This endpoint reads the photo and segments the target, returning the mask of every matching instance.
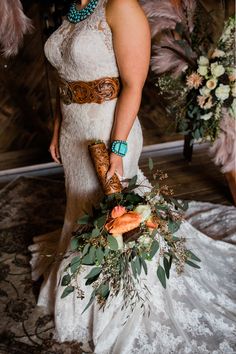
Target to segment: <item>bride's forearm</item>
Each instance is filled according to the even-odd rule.
[[[123,86],[120,96],[117,102],[116,110],[115,114],[113,127],[111,136],[111,140],[127,140],[129,134],[134,122],[138,112],[140,105],[142,93],[142,88],[135,86],[130,86],[126,85],[128,86]]]

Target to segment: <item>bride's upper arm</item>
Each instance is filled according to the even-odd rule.
[[[111,28],[113,35],[113,44],[117,62],[122,82],[127,85],[143,86],[148,72],[150,57],[150,48],[151,44],[150,29],[147,19],[142,9],[137,0],[109,0],[107,4],[106,11],[107,21]]]

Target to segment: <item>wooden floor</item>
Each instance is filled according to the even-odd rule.
[[[148,158],[151,157],[154,163],[154,170],[157,169],[161,170],[167,173],[169,177],[167,183],[172,189],[173,187],[176,196],[183,199],[201,201],[224,204],[233,204],[233,201],[230,192],[223,174],[221,174],[219,170],[211,161],[208,155],[208,150],[206,146],[201,145],[197,145],[194,149],[192,164],[185,161],[182,156],[182,145],[176,147],[160,148],[155,148],[147,150],[146,146],[140,160],[140,166],[144,173],[149,179],[151,182],[152,176],[148,167]],[[43,174],[43,177],[51,178],[64,181],[63,171],[59,168],[59,173],[52,175]],[[0,181],[0,188],[7,184]]]
[[[142,154],[140,161],[140,166],[146,176],[148,176],[152,181],[152,175],[149,170],[148,165],[148,158],[151,157],[154,162],[154,169],[162,170],[167,173],[169,177],[167,183],[172,189],[173,187],[176,196],[183,199],[225,204],[233,204],[233,202],[227,183],[224,176],[216,166],[212,162],[209,156],[207,147],[201,145],[194,148],[193,158],[191,163],[186,162],[183,158],[182,153],[182,149],[178,148],[161,151],[146,152]]]

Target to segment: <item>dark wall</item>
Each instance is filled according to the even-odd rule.
[[[26,13],[33,21],[35,28],[33,34],[25,36],[23,47],[15,58],[8,60],[0,58],[0,170],[21,166],[51,161],[48,149],[51,137],[53,124],[53,112],[55,105],[55,85],[53,79],[53,71],[44,56],[43,47],[47,37],[60,25],[62,17],[66,12],[70,1],[66,0],[33,0],[23,0],[24,9]],[[180,135],[176,134],[175,121],[166,115],[165,108],[157,95],[155,87],[152,81],[148,80],[144,88],[142,105],[139,116],[144,130],[144,143],[147,145],[172,140],[179,139]],[[221,0],[205,0],[201,3],[210,11],[212,11],[215,19],[215,31],[217,36],[221,29],[225,18],[234,12],[234,0],[225,0],[225,11],[222,11]]]

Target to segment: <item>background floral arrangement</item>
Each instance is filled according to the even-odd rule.
[[[235,78],[234,47],[235,19],[231,18],[227,21],[220,39],[214,43],[213,36],[214,21],[212,19],[211,14],[206,12],[200,1],[190,0],[152,0],[141,2],[151,25],[153,41],[153,51],[151,61],[151,68],[155,75],[154,80],[161,96],[167,102],[167,111],[176,118],[177,123],[183,134],[191,136],[191,144],[196,140],[208,140],[214,143],[211,151],[214,155],[216,164],[223,166],[223,172],[228,172],[235,169],[236,131],[235,123],[236,89]],[[227,148],[224,144],[227,140]]]
[[[78,298],[83,298],[85,294],[77,282],[77,278],[88,266],[88,272],[85,278],[85,285],[92,285],[93,289],[90,300],[85,309],[89,307],[96,298],[101,307],[105,306],[108,299],[112,299],[122,292],[124,300],[124,307],[131,306],[132,311],[138,302],[143,302],[142,307],[146,307],[148,290],[141,278],[142,273],[148,275],[148,262],[152,261],[156,263],[156,274],[163,287],[166,288],[166,281],[170,275],[170,270],[173,262],[178,274],[183,273],[185,264],[196,268],[200,268],[196,262],[200,262],[199,258],[186,248],[185,239],[179,235],[175,235],[183,221],[182,213],[187,207],[186,203],[181,203],[174,199],[171,191],[166,184],[162,186],[162,182],[167,176],[160,171],[154,174],[156,185],[142,196],[136,194],[135,189],[143,186],[137,184],[137,175],[128,181],[128,185],[120,192],[105,196],[98,207],[94,207],[92,215],[85,215],[78,220],[79,227],[74,233],[71,243],[71,253],[73,257],[65,270],[61,283],[65,288],[62,294],[62,299],[76,290]],[[149,164],[150,169],[154,168],[151,158]]]

